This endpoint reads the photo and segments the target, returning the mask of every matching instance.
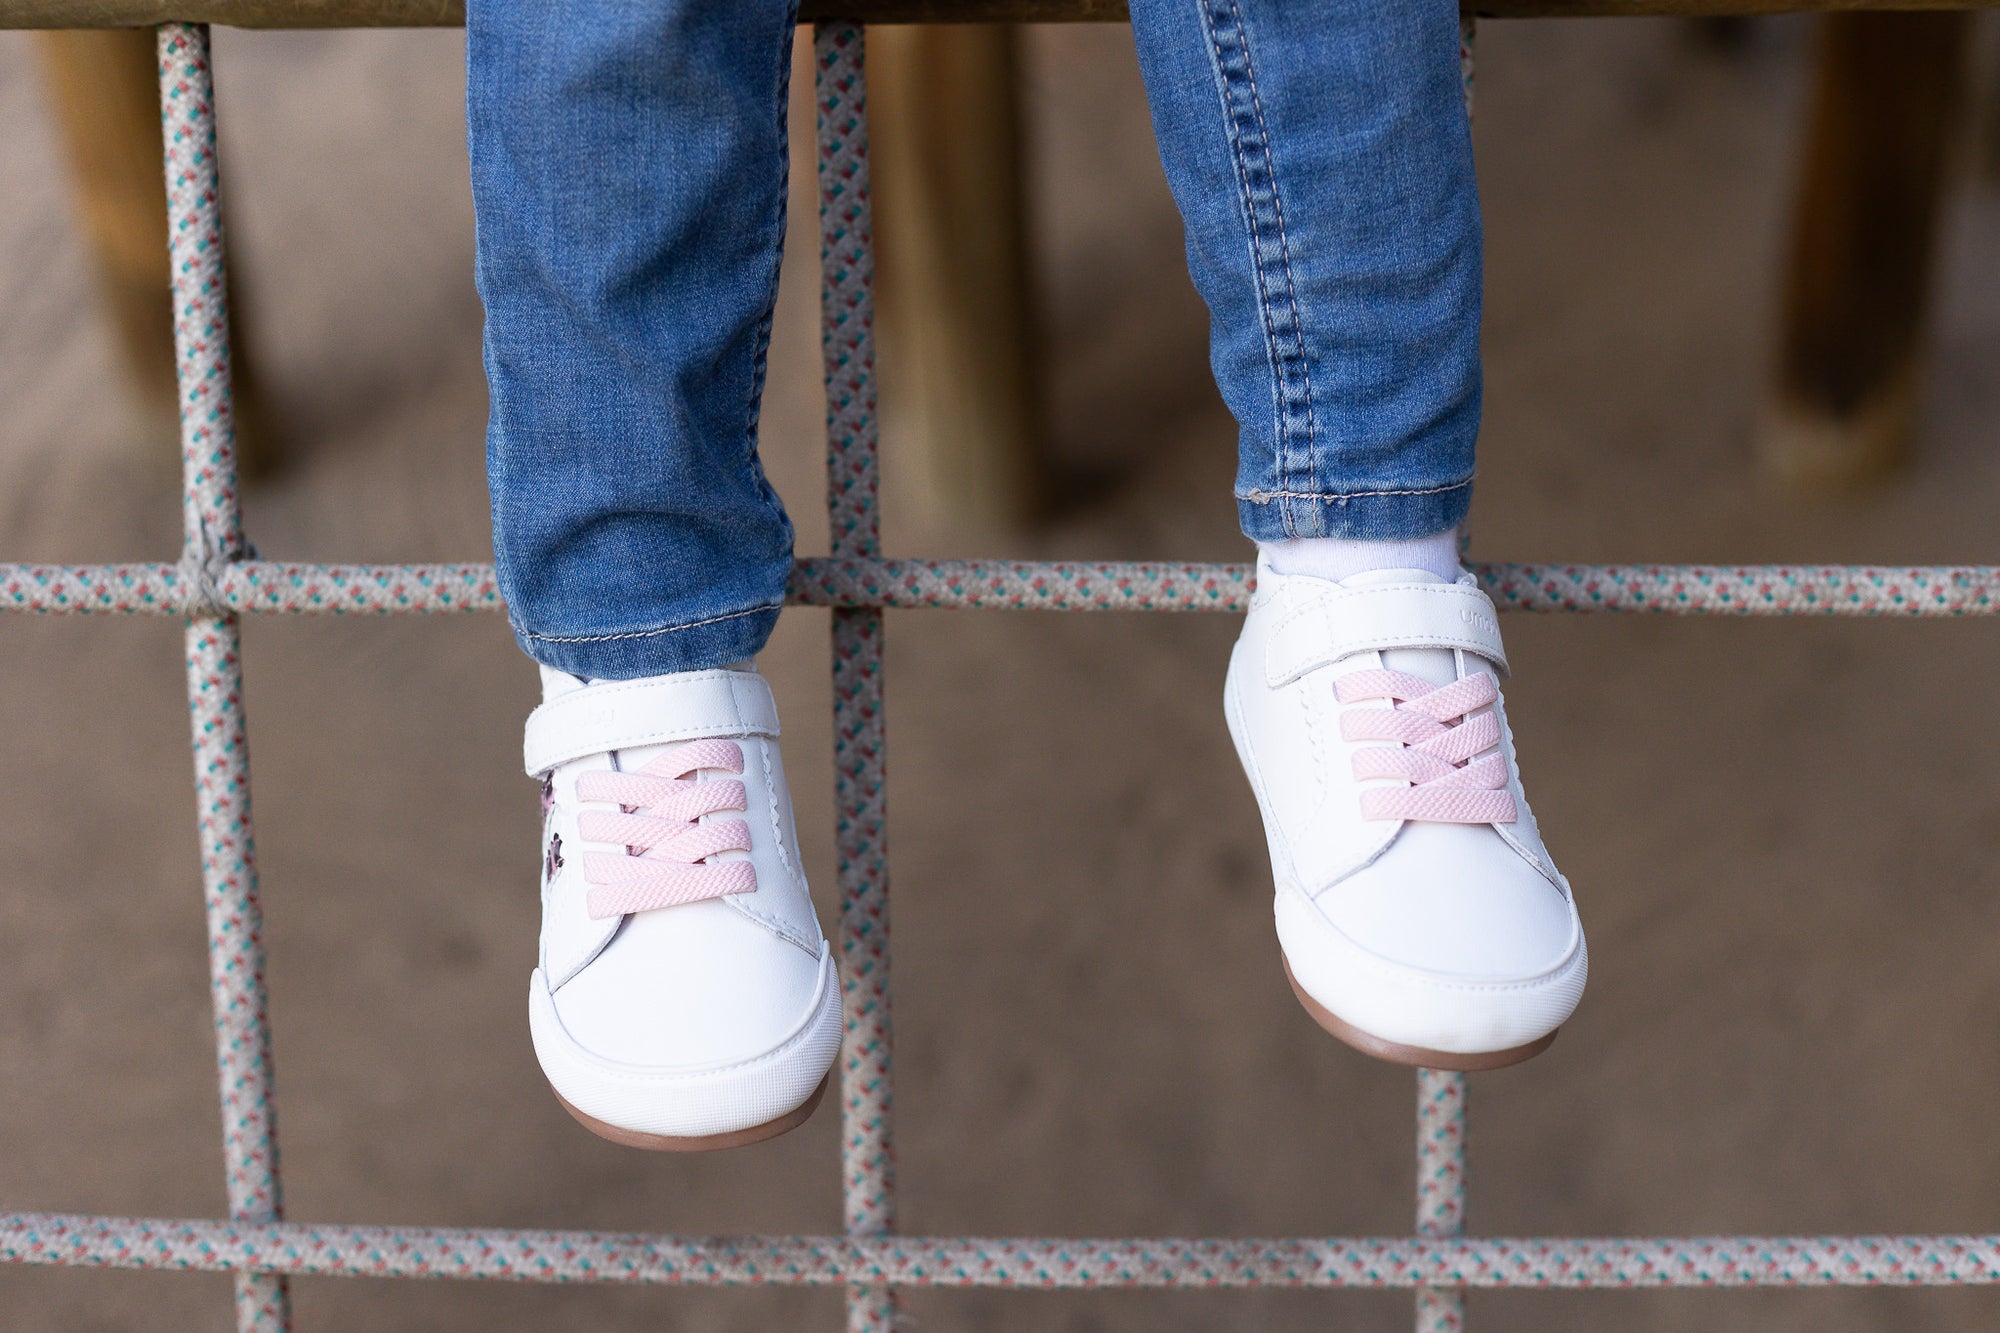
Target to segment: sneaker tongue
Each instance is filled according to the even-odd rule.
[[[1436,685],[1451,684],[1459,678],[1455,654],[1450,649],[1398,649],[1381,652],[1380,656],[1385,669],[1405,672]],[[1408,569],[1385,569],[1358,573],[1340,581],[1342,587],[1360,587],[1394,583],[1426,583],[1443,584],[1452,582],[1428,570]]]

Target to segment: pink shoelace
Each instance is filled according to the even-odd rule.
[[[746,859],[707,863],[717,853],[750,850],[750,830],[743,819],[698,822],[704,815],[747,810],[747,791],[741,779],[696,782],[692,775],[704,769],[743,773],[744,753],[736,742],[710,739],[676,745],[634,772],[595,771],[579,774],[576,786],[579,801],[615,804],[619,811],[587,810],[580,813],[579,834],[585,841],[625,846],[625,854],[585,851],[583,876],[590,885],[586,911],[594,919],[679,905],[757,889],[755,869]]]
[[[1500,741],[1499,723],[1492,711],[1465,717],[1497,700],[1497,686],[1491,674],[1475,673],[1441,688],[1406,672],[1379,669],[1359,671],[1337,678],[1334,691],[1342,705],[1370,699],[1391,699],[1391,708],[1351,709],[1341,714],[1341,735],[1348,740],[1381,740],[1396,744],[1357,750],[1352,757],[1356,780],[1403,779],[1411,786],[1364,789],[1359,798],[1364,819],[1464,823],[1512,823],[1517,818],[1504,758],[1495,749]]]

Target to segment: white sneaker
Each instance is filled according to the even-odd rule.
[[[538,1061],[566,1109],[594,1133],[630,1147],[697,1152],[757,1142],[803,1123],[822,1097],[843,1029],[837,971],[807,893],[778,745],[778,722],[770,687],[754,670],[711,670],[591,684],[543,667],[544,701],[527,719],[526,770],[543,781],[543,927],[530,998],[531,1031]]]
[[[1469,573],[1452,583],[1420,570],[1375,571],[1338,582],[1274,572],[1260,559],[1251,609],[1232,656],[1225,692],[1226,718],[1265,820],[1276,885],[1276,922],[1287,973],[1303,1005],[1325,1029],[1368,1054],[1399,1063],[1458,1070],[1491,1069],[1524,1060],[1546,1048],[1582,997],[1587,969],[1585,942],[1570,890],[1548,856],[1522,790],[1497,681],[1507,671],[1494,608]]]

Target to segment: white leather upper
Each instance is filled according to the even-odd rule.
[[[1504,676],[1505,660],[1491,603],[1468,574],[1451,584],[1415,570],[1363,575],[1342,583],[1274,573],[1261,561],[1252,606],[1231,660],[1225,703],[1231,731],[1263,813],[1273,864],[1281,942],[1300,986],[1334,1014],[1384,1040],[1456,1053],[1508,1049],[1544,1036],[1572,1010],[1583,985],[1583,938],[1568,887],[1549,858],[1523,792],[1502,700],[1492,704],[1517,815],[1513,823],[1470,825],[1362,818],[1359,794],[1368,785],[1403,785],[1400,779],[1355,780],[1352,754],[1381,741],[1348,741],[1340,735],[1343,710],[1393,706],[1384,699],[1341,705],[1333,683],[1347,673],[1378,668],[1402,671],[1442,686],[1475,672]]]
[[[804,1083],[795,1100],[762,1117],[769,1120],[799,1104],[825,1074],[840,1036],[838,985],[803,875],[769,687],[755,672],[722,670],[586,685],[544,669],[547,700],[530,718],[525,749],[528,765],[543,776],[549,805],[543,828],[543,924],[532,1028],[544,1070],[567,1101],[587,1113],[624,1128],[673,1135],[719,1134],[760,1122],[729,1123],[721,1107],[768,1109],[773,1087]],[[733,739],[743,751],[746,810],[705,817],[742,819],[750,830],[750,851],[719,854],[753,862],[756,890],[608,919],[589,916],[575,780],[589,770],[641,768],[670,744],[704,738]],[[696,781],[724,780],[736,775],[704,771]]]

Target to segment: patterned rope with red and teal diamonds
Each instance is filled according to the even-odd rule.
[[[1502,610],[1709,615],[1956,617],[2000,614],[2000,566],[1800,566],[1472,564],[1468,565]],[[0,612],[131,614],[385,614],[499,611],[501,603],[490,564],[334,565],[245,560],[224,565],[204,584],[173,564],[0,565]],[[802,558],[791,579],[791,604],[845,608],[1079,611],[1245,611],[1252,584],[1251,565],[1206,563],[891,559]]]
[[[261,914],[252,828],[238,618],[217,605],[213,583],[244,552],[234,447],[227,312],[208,31],[201,27],[171,24],[157,34],[183,471],[183,552],[175,576],[184,613],[186,668],[227,1197],[232,1218],[251,1223],[274,1221],[282,1215]],[[238,1333],[282,1333],[289,1325],[288,1295],[282,1278],[246,1272],[235,1283]]]
[[[2000,1235],[1623,1238],[1456,1238],[1133,1239],[888,1236],[697,1237],[630,1233],[202,1221],[25,1213],[0,1216],[0,1263],[347,1276],[669,1285],[872,1286],[1049,1289],[1110,1288],[1475,1288],[1604,1289],[1986,1285],[2000,1283]]]
[[[844,605],[834,609],[831,627],[839,950],[845,1024],[841,1057],[843,1198],[846,1235],[857,1240],[886,1236],[896,1228],[895,1163],[892,1133],[892,1053],[883,670],[884,620],[881,608]],[[878,444],[873,325],[873,235],[867,135],[863,28],[853,23],[827,23],[814,28],[823,361],[827,440],[827,497],[831,552],[838,559],[871,560],[879,555]],[[894,1333],[898,1302],[892,1285],[871,1280],[850,1284],[846,1301],[848,1333]]]

